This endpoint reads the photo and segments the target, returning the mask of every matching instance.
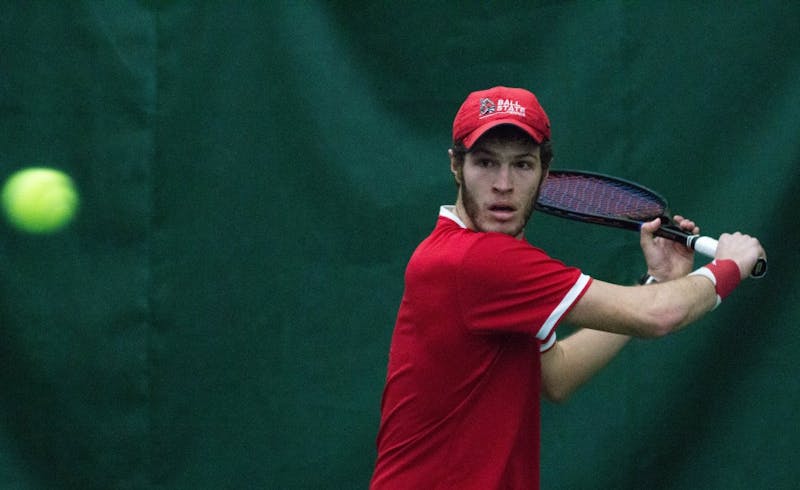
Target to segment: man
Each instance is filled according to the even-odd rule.
[[[616,355],[631,337],[659,337],[682,328],[711,310],[744,278],[764,251],[756,239],[738,233],[721,235],[714,262],[690,274],[694,256],[687,247],[654,236],[659,220],[643,225],[639,239],[654,285],[625,287],[600,281],[547,256],[524,239],[524,229],[552,157],[549,120],[533,94],[523,89],[498,87],[469,94],[454,119],[450,166],[459,190],[455,206],[442,206],[435,229],[416,249],[406,269],[405,288],[392,340],[377,443],[378,455],[372,481],[373,489],[530,489],[539,487],[539,395],[558,402],[565,399]],[[556,339],[555,328],[563,321],[581,329],[564,340]],[[692,233],[700,232],[693,222],[676,215],[680,227]]]

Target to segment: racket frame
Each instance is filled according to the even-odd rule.
[[[572,220],[635,231],[640,231],[643,224],[656,218],[661,218],[661,225],[654,235],[682,243],[687,247],[713,258],[716,250],[717,241],[713,238],[687,233],[677,226],[668,215],[668,204],[665,198],[653,190],[632,181],[601,173],[577,170],[562,169],[564,170],[551,170],[548,176],[566,174],[571,175],[592,177],[609,182],[616,182],[651,196],[653,201],[658,201],[661,206],[661,214],[649,216],[644,219],[634,219],[617,215],[611,215],[577,211],[547,204],[540,202],[542,189],[538,198],[534,205],[535,209],[544,213]],[[766,259],[759,258],[751,273],[751,277],[759,278],[766,274],[767,266]],[[546,186],[547,178],[541,185]]]

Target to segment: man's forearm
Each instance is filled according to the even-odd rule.
[[[588,329],[583,329],[560,341],[549,351],[542,355],[542,383],[544,396],[552,401],[558,402],[566,400],[574,391],[586,382],[613,359],[626,344],[630,340],[629,336]]]

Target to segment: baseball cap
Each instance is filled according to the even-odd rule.
[[[453,143],[462,140],[468,150],[485,132],[494,127],[505,124],[509,124],[519,127],[532,137],[538,143],[549,140],[551,135],[549,119],[534,94],[524,89],[499,86],[470,93],[456,114],[453,125]]]

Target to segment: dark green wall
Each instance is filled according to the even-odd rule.
[[[594,170],[638,180],[668,196],[674,210],[695,218],[709,235],[739,229],[761,237],[772,265],[767,279],[746,282],[716,311],[683,333],[657,341],[637,341],[566,405],[543,407],[543,487],[548,488],[795,488],[800,477],[797,467],[799,380],[797,218],[800,151],[800,6],[792,2],[505,2],[486,6],[461,2],[192,2],[188,1],[26,2],[0,1],[0,180],[20,167],[49,164],[72,174],[84,198],[79,218],[67,231],[51,236],[28,236],[0,224],[0,489],[366,488],[370,475],[388,345],[408,256],[434,224],[438,205],[455,199],[446,156],[453,114],[469,91],[501,83],[535,90],[552,119],[557,167]],[[644,271],[636,235],[535,216],[527,236],[552,254],[601,279],[630,283]]]

